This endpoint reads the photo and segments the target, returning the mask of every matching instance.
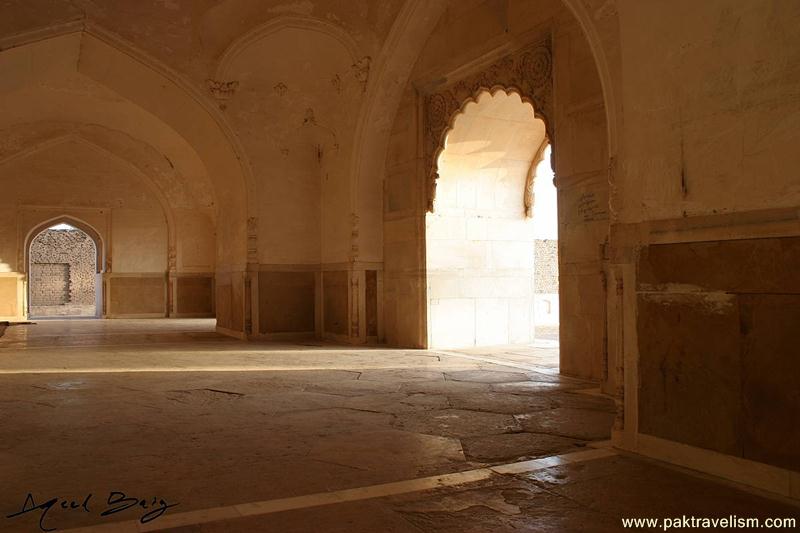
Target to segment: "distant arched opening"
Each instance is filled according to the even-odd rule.
[[[100,278],[102,248],[96,237],[66,221],[59,221],[33,234],[28,245],[28,316],[32,318],[57,318],[98,317],[101,313],[101,296],[102,284]]]

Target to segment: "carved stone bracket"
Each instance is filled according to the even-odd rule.
[[[617,302],[618,314],[616,318],[616,326],[617,334],[616,343],[617,345],[614,368],[615,374],[615,383],[614,398],[616,410],[616,414],[613,426],[615,430],[620,431],[625,430],[625,388],[624,384],[625,374],[624,349],[624,286],[622,272],[618,271],[616,276],[615,293]]]
[[[247,222],[247,263],[252,264],[258,263],[258,250],[257,243],[258,221],[257,217],[248,217]]]
[[[536,175],[536,170],[538,166],[544,159],[544,153],[549,141],[545,135],[545,138],[538,149],[529,169],[526,178],[524,194],[524,200],[525,218],[533,218],[534,200],[534,183]]]
[[[356,80],[361,86],[362,92],[366,92],[370,72],[371,64],[371,56],[364,56],[353,64],[351,67]]]
[[[169,272],[173,272],[177,271],[177,252],[176,247],[173,243],[168,246],[168,256],[167,267]]]
[[[280,82],[273,86],[273,92],[280,97],[284,97],[287,93],[288,91],[288,87],[285,83],[281,82]]]
[[[438,158],[444,148],[445,137],[452,128],[455,118],[468,102],[477,100],[478,95],[484,91],[494,92],[500,90],[518,93],[523,101],[532,104],[536,116],[544,121],[548,139],[554,140],[552,119],[553,113],[552,47],[549,37],[517,51],[498,60],[479,71],[424,96],[423,122],[424,126],[424,156],[429,168],[427,188],[427,210],[433,212],[438,176]]]
[[[351,307],[349,324],[350,328],[350,336],[354,338],[359,337],[359,322],[360,318],[359,309],[359,293],[360,295],[359,278],[353,272],[347,273],[350,277],[350,286],[351,290],[350,299],[350,305]]]
[[[616,158],[612,156],[609,158],[608,167],[609,200],[609,219],[611,224],[617,223],[619,215],[618,211],[619,191],[617,186],[616,167]]]
[[[350,220],[351,231],[350,240],[350,248],[349,259],[352,263],[358,260],[359,252],[359,216],[354,213],[350,213]]]
[[[218,100],[223,101],[230,99],[239,87],[239,81],[234,80],[232,81],[220,81],[212,79],[207,79],[206,82],[207,87],[212,96]]]
[[[176,306],[177,304],[175,297],[175,280],[172,275],[177,271],[177,250],[174,244],[168,244],[167,265],[168,274],[167,279],[167,316],[174,316],[177,312]]]

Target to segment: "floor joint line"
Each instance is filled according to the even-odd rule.
[[[100,533],[110,531],[119,533],[156,531],[220,521],[337,504],[413,493],[449,487],[456,487],[489,479],[494,475],[515,475],[571,464],[616,456],[617,452],[610,448],[598,448],[569,453],[451,473],[319,493],[223,506],[165,515],[157,520],[146,524],[133,520],[62,530],[68,533]]]

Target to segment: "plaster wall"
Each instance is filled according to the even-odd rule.
[[[283,28],[258,39],[223,65],[221,74],[224,79],[236,79],[241,87],[226,104],[226,110],[251,154],[251,161],[257,184],[256,192],[260,198],[258,216],[259,262],[273,264],[312,264],[321,262],[322,244],[322,196],[324,183],[340,184],[347,179],[336,168],[337,158],[346,157],[347,132],[352,130],[352,113],[347,112],[361,93],[361,88],[352,82],[350,69],[353,60],[344,45],[328,35],[296,28]],[[268,52],[275,49],[293,50],[292,54],[275,55]],[[328,96],[337,93],[335,82],[340,84],[336,100]]]
[[[216,233],[213,210],[209,208],[203,209],[180,208],[174,210],[175,217],[176,249],[177,270],[183,272],[197,272],[210,273],[215,270],[215,249]]]
[[[256,206],[251,222],[257,241],[257,273],[250,274],[251,301],[249,334],[258,336],[323,334],[329,330],[341,340],[366,341],[366,316],[357,317],[351,303],[365,297],[365,285],[354,289],[349,283],[328,285],[322,282],[323,272],[335,271],[349,263],[346,277],[353,268],[364,272],[364,267],[355,264],[359,257],[357,243],[359,216],[356,212],[351,170],[357,119],[366,94],[371,64],[383,35],[374,34],[363,18],[369,18],[371,23],[386,24],[399,5],[390,2],[366,5],[356,13],[340,4],[336,18],[321,19],[293,13],[277,19],[261,12],[262,26],[254,25],[241,36],[232,40],[216,65],[215,80],[234,82],[237,88],[219,105],[240,137],[254,175]],[[325,304],[336,310],[325,314]],[[340,23],[350,20],[345,32]],[[286,54],[274,54],[273,50],[285,50]],[[318,6],[323,13],[329,7]],[[246,9],[258,10],[255,4]]]
[[[731,2],[716,0],[698,3],[685,0],[669,4],[627,1],[619,3],[620,38],[624,76],[621,92],[625,110],[625,127],[622,134],[625,152],[620,203],[620,220],[626,222],[796,206],[800,203],[800,184],[794,170],[800,163],[797,149],[800,115],[796,100],[800,79],[796,66],[800,60],[799,4],[792,2]]]

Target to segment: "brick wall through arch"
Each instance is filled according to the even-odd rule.
[[[538,294],[558,294],[558,241],[553,239],[536,239],[535,244],[534,281],[534,292]]]
[[[96,288],[96,251],[94,242],[86,233],[77,229],[55,229],[51,228],[43,232],[32,241],[30,252],[29,295],[31,316],[93,316],[96,312],[95,300]]]

